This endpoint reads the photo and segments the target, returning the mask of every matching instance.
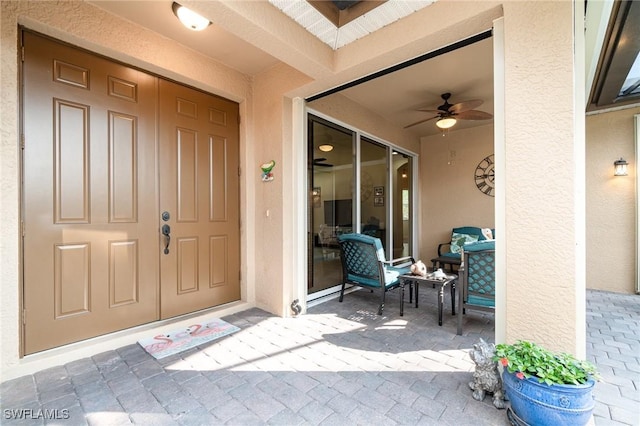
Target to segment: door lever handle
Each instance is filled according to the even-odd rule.
[[[170,236],[170,232],[171,230],[169,225],[168,224],[164,224],[161,229],[162,234],[166,237],[166,244],[164,249],[164,253],[165,255],[169,254],[169,247],[171,238]]]

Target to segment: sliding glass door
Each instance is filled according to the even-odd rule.
[[[380,238],[388,258],[408,255],[412,251],[413,189],[413,157],[386,144],[361,135],[356,131],[336,124],[322,118],[309,114],[308,119],[308,180],[309,184],[308,219],[308,292],[311,300],[336,290],[343,280],[337,238],[342,233],[358,232]]]
[[[354,213],[353,190],[354,180],[353,153],[356,133],[320,119],[310,119],[308,125],[308,146],[310,199],[308,208],[309,214],[309,266],[308,293],[314,293],[332,287],[340,282],[342,274],[337,236],[343,233],[353,232]]]
[[[385,251],[388,252],[387,239],[387,212],[388,204],[386,200],[389,194],[388,185],[388,162],[387,147],[363,136],[360,140],[360,154],[359,158],[360,178],[360,232],[369,235],[380,238]]]
[[[413,157],[397,151],[393,151],[391,170],[390,176],[392,180],[392,189],[393,198],[392,202],[394,223],[393,224],[393,258],[408,256],[414,253],[413,242],[413,213],[414,209],[413,202],[414,197],[413,188],[413,178],[414,173],[413,168]]]

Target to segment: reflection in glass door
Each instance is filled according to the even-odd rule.
[[[308,180],[309,184],[308,221],[308,301],[339,290],[342,280],[342,270],[337,236],[344,233],[358,232],[380,238],[388,258],[396,258],[412,254],[413,216],[413,157],[378,141],[360,135],[356,132],[309,114],[308,119]]]
[[[387,159],[387,150],[385,146],[363,137],[360,146],[360,205],[361,233],[380,238],[386,254],[388,251],[386,230],[387,216],[387,199],[390,195],[388,188]]]
[[[392,215],[394,219],[393,228],[393,258],[408,256],[413,254],[413,186],[413,157],[394,150],[392,158],[392,166],[391,177],[392,181],[393,195],[392,199],[393,211]]]
[[[352,189],[354,180],[353,151],[355,133],[318,118],[313,118],[308,121],[309,154],[309,177],[311,198],[309,204],[309,262],[308,293],[315,293],[341,284],[342,274],[337,236],[343,233],[349,233],[353,231],[354,206]]]

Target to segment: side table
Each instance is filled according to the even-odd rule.
[[[452,274],[445,274],[445,278],[436,278],[433,273],[429,273],[425,276],[410,274],[402,275],[399,277],[402,290],[402,302],[404,299],[404,288],[406,284],[410,285],[415,283],[415,307],[418,308],[419,284],[422,282],[434,285],[439,285],[438,292],[438,325],[442,326],[443,309],[444,301],[444,290],[447,285],[450,285],[452,309],[452,315],[455,315],[455,298],[456,282],[459,276]],[[401,310],[401,316],[403,315],[402,308]]]

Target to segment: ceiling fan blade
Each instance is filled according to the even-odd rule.
[[[456,115],[456,118],[467,120],[485,120],[493,118],[493,115],[489,113],[477,110],[467,110],[469,111],[464,111]]]
[[[435,114],[440,114],[444,112],[445,111],[434,109],[421,108],[416,110],[416,111],[427,112]]]
[[[429,121],[436,118],[439,118],[439,116],[436,116],[432,117],[415,122],[404,127],[405,129],[422,123]]]
[[[328,160],[325,158],[320,157],[322,158],[316,158],[312,161],[316,162],[320,162]]]
[[[314,162],[314,166],[327,167],[333,167],[333,164],[322,163]]]
[[[481,100],[475,99],[477,100],[471,100],[458,103],[457,103],[453,105],[449,108],[449,112],[458,114],[465,111],[471,110],[479,106],[484,102]]]

